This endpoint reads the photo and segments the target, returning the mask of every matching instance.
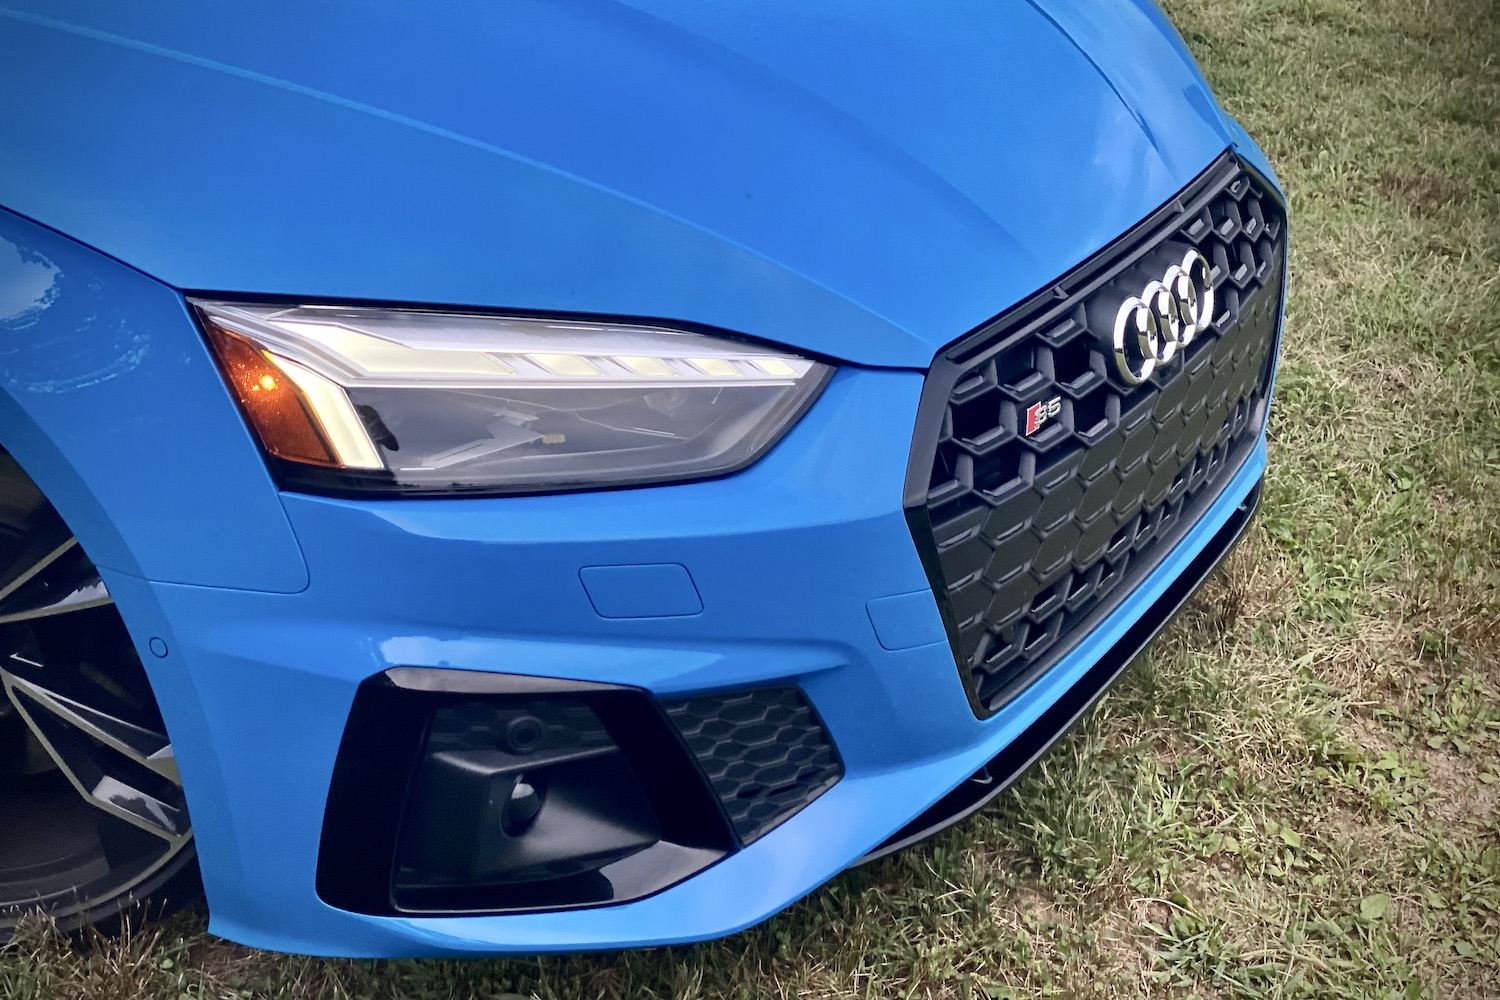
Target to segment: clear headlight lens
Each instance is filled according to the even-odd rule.
[[[743,468],[768,450],[815,398],[832,369],[782,350],[689,332],[647,326],[390,309],[246,304],[194,300],[222,368],[285,486],[324,492],[504,493],[634,484],[706,477]]]

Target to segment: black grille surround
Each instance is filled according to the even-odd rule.
[[[843,776],[845,766],[814,708],[797,687],[781,687],[701,695],[660,703],[705,774],[742,844],[751,843],[811,803]]]
[[[1284,290],[1285,208],[1272,187],[1231,153],[1226,153],[1189,186],[1131,231],[1061,279],[952,345],[937,357],[924,387],[906,488],[906,513],[943,615],[971,705],[981,719],[996,712],[1069,651],[1131,592],[1212,503],[1251,451],[1264,421]],[[1141,385],[1130,386],[1116,374],[1108,348],[1118,305],[1180,260],[1195,248],[1212,264],[1216,303],[1213,323]],[[1026,408],[1060,398],[1057,415],[1030,436],[1024,433]]]

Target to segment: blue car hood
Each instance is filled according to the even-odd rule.
[[[683,319],[723,327],[857,363],[921,367],[944,345],[1085,258],[1184,186],[1230,143],[1230,132],[1176,34],[1149,0],[762,0],[728,4],[688,0],[437,0],[419,5],[313,0],[277,4],[23,0],[0,14],[0,205],[38,220],[181,289]]]

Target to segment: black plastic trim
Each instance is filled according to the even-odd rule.
[[[1247,529],[1260,503],[1262,484],[1259,480],[1228,520],[1164,592],[1091,669],[1029,727],[980,770],[854,864],[861,865],[885,857],[956,824],[989,804],[1037,762],[1093,707],[1138,655],[1154,640],[1232,550]]]
[[[1001,689],[982,693],[971,679],[934,534],[929,505],[930,479],[951,398],[958,384],[986,361],[1021,345],[1057,319],[1057,309],[1063,302],[1086,302],[1095,292],[1154,253],[1183,226],[1183,220],[1202,214],[1244,175],[1282,211],[1285,223],[1285,199],[1265,176],[1228,149],[1203,172],[1140,223],[1053,282],[950,344],[935,358],[920,398],[904,489],[904,514],[935,597],[962,684],[976,718],[987,719],[1054,665],[1120,603],[1107,599],[1065,630],[1046,651]],[[1121,598],[1140,584],[1190,528],[1194,518],[1186,517],[1135,560],[1115,591]],[[1280,306],[1284,303],[1286,246],[1284,233],[1279,251],[1282,260],[1277,319],[1260,381],[1261,392],[1247,423],[1251,428],[1262,428],[1270,404],[1269,390],[1280,343]],[[1226,457],[1222,479],[1226,483],[1254,446],[1255,432],[1246,433]],[[1204,501],[1210,503],[1219,491],[1214,489]]]
[[[1181,218],[1205,207],[1219,194],[1225,181],[1242,168],[1237,158],[1227,151],[1180,192],[1140,223],[1064,275],[958,339],[940,352],[932,364],[920,401],[904,490],[904,504],[907,509],[925,508],[933,459],[949,398],[959,379],[971,369],[976,353],[996,354],[1032,333],[1023,327],[1002,339],[994,338],[1021,317],[1053,300],[1082,299],[1151,252],[1163,236],[1173,231]]]
[[[321,900],[340,909],[375,915],[417,915],[496,914],[611,905],[651,896],[719,861],[737,848],[737,839],[717,799],[655,699],[643,689],[585,682],[447,669],[398,667],[365,680],[357,691],[335,763],[322,830],[315,887]],[[413,899],[397,899],[397,867],[405,816],[434,713],[442,707],[469,702],[551,695],[583,699],[597,716],[642,787],[661,827],[659,844],[592,875],[586,884],[548,886],[527,894],[505,887],[478,886],[442,893],[421,892]]]
[[[716,795],[742,846],[748,846],[800,812],[844,777],[845,764],[817,710],[799,687],[785,685],[776,687],[737,689],[663,700],[662,707]]]

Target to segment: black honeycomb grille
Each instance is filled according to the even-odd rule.
[[[838,781],[844,772],[842,761],[816,712],[798,688],[788,687],[704,695],[662,704],[710,782],[741,842],[747,845],[802,809]]]
[[[1217,495],[1253,447],[1265,411],[1282,293],[1285,227],[1284,209],[1267,185],[1228,154],[1141,226],[1050,287],[944,352],[927,378],[908,488],[908,515],[948,622],[950,635],[976,714],[992,714],[1058,660],[1159,562]],[[1131,387],[1116,375],[1108,349],[1118,306],[1194,247],[1212,263],[1216,300],[1214,323],[1143,383]],[[1026,409],[1056,399],[1056,415],[1032,434],[1025,434]]]

